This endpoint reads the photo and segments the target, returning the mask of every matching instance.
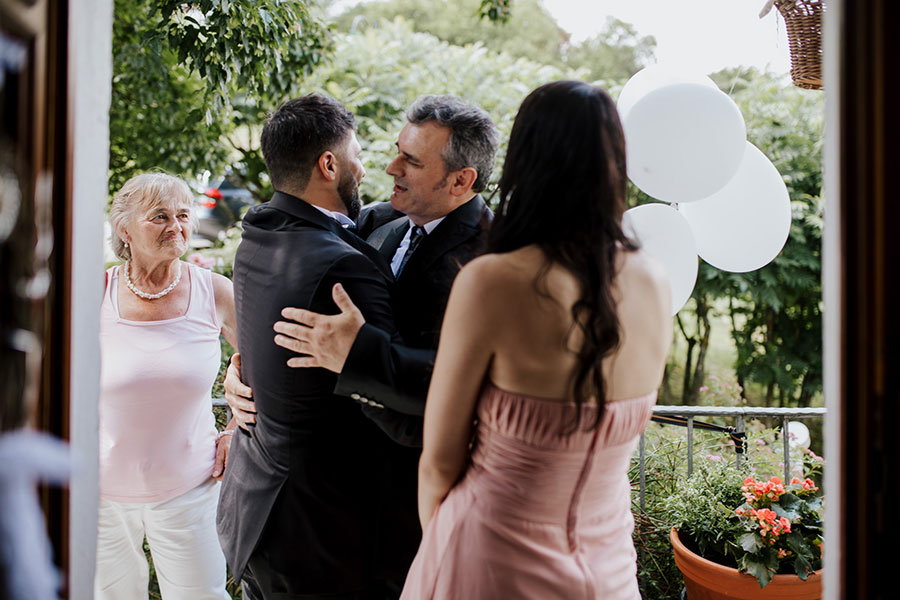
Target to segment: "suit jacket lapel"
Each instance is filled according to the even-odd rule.
[[[368,243],[378,249],[381,254],[390,262],[394,255],[409,227],[409,220],[405,215],[387,223],[375,229],[367,239]]]
[[[394,276],[390,264],[377,250],[360,238],[354,233],[342,227],[335,222],[339,236],[370,259],[382,273],[388,281],[394,282]]]
[[[451,249],[478,234],[480,221],[486,206],[480,195],[477,195],[469,201],[448,214],[446,218],[428,235],[424,238],[409,260],[400,276],[402,279],[427,269],[432,263]]]
[[[352,232],[343,227],[333,218],[323,213],[303,200],[281,192],[276,191],[269,203],[270,207],[283,211],[295,217],[309,222],[323,229],[329,230],[368,257],[389,281],[393,281],[393,274],[389,264],[380,253]]]

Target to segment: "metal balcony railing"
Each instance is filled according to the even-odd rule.
[[[746,418],[777,418],[781,420],[782,431],[788,431],[788,419],[797,419],[822,418],[826,413],[826,408],[775,408],[741,407],[691,406],[672,406],[660,405],[653,408],[653,417],[683,417],[685,422],[687,441],[687,472],[689,477],[693,470],[693,442],[696,416],[735,417],[732,437],[743,438],[745,431]],[[639,443],[639,471],[640,503],[641,509],[645,509],[645,441],[642,433]],[[790,436],[783,434],[784,481],[790,481]],[[231,411],[223,397],[213,397],[213,406],[226,407],[228,421],[231,417]],[[743,454],[741,445],[736,444],[735,460],[738,467],[740,467]]]
[[[693,441],[696,416],[735,417],[735,425],[732,429],[732,438],[743,438],[745,433],[745,423],[747,418],[761,418],[772,417],[780,419],[783,433],[788,431],[788,419],[804,419],[825,417],[826,408],[776,408],[742,407],[692,406],[672,406],[660,405],[653,408],[654,420],[660,417],[684,417],[687,440],[687,472],[689,477],[693,470]],[[645,454],[644,437],[642,433],[639,443],[639,470],[640,504],[642,511],[645,507]],[[790,435],[783,435],[784,481],[790,481]],[[735,444],[735,464],[740,467],[743,454],[743,445]]]

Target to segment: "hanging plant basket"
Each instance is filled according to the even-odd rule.
[[[774,5],[785,20],[790,51],[792,82],[803,89],[822,89],[822,25],[825,9],[824,0],[775,0]]]

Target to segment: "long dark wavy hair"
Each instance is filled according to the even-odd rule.
[[[570,434],[581,426],[584,401],[595,396],[598,406],[596,417],[586,428],[597,428],[604,411],[607,390],[600,362],[619,345],[620,331],[612,289],[616,255],[619,250],[635,251],[638,245],[626,236],[621,225],[627,186],[624,135],[614,102],[602,89],[577,81],[558,81],[538,87],[525,98],[516,116],[499,185],[499,204],[488,242],[488,252],[508,252],[530,245],[541,247],[548,261],[535,280],[536,290],[541,294],[542,281],[553,264],[558,264],[573,274],[580,284],[581,295],[572,308],[573,326],[582,329],[584,339],[571,383],[577,410]]]

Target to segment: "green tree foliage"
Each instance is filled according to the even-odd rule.
[[[478,18],[477,0],[456,3],[439,0],[393,0],[387,3],[361,3],[337,19],[337,27],[348,32],[335,35],[331,61],[321,66],[296,89],[295,93],[325,92],[343,102],[357,116],[368,174],[361,190],[365,201],[388,199],[392,183],[384,171],[392,155],[399,130],[405,122],[404,111],[418,95],[425,93],[451,93],[464,97],[494,113],[505,139],[519,103],[529,91],[541,83],[564,76],[584,77],[584,73],[546,65],[542,62],[521,58],[557,52],[546,48],[531,48],[528,42],[518,43],[515,28],[519,20],[502,25]],[[258,143],[258,128],[274,105],[239,96],[232,101],[234,130],[226,137],[233,154],[231,165],[233,179],[251,191],[261,201],[272,195]],[[549,35],[561,39],[564,34],[549,15],[535,1],[518,7],[521,20],[526,18],[530,38],[542,39]],[[481,35],[499,48],[507,44],[523,51],[501,55],[479,39]],[[396,20],[398,14],[408,16],[395,22],[381,20],[386,13]],[[438,37],[420,32],[438,30]]]
[[[367,175],[360,189],[365,202],[387,200],[394,182],[384,171],[395,154],[395,141],[405,122],[405,110],[421,94],[454,94],[481,107],[491,115],[500,130],[502,142],[493,179],[497,181],[505,152],[505,143],[520,103],[529,92],[541,84],[557,79],[583,77],[583,72],[566,70],[491,51],[478,43],[462,47],[449,44],[429,34],[415,32],[411,23],[400,18],[392,22],[383,21],[350,34],[336,35],[332,62],[318,69],[304,84],[304,92],[325,91],[348,106],[357,117]]]
[[[482,19],[486,19],[497,22],[507,22],[512,14],[511,8],[512,0],[481,0],[481,5],[479,10],[479,14]]]
[[[127,178],[140,171],[157,168],[188,177],[205,170],[220,171],[228,162],[232,149],[224,141],[241,123],[232,110],[234,100],[265,109],[292,93],[305,76],[326,57],[331,45],[329,28],[309,10],[309,3],[301,0],[202,0],[190,3],[174,0],[116,0],[113,38],[114,66],[110,123],[110,189],[115,192]]]
[[[506,19],[487,18],[478,22],[474,16],[487,4],[499,11],[509,8],[509,2],[470,0],[388,0],[358,4],[336,18],[338,29],[345,31],[356,30],[384,19],[391,20],[399,16],[411,22],[415,31],[426,32],[452,44],[461,46],[478,43],[489,49],[553,66],[586,69],[585,78],[592,81],[623,81],[652,60],[656,40],[651,36],[640,37],[631,25],[610,17],[600,33],[580,43],[574,43],[538,0],[517,0],[514,9]]]
[[[588,70],[588,79],[594,81],[600,80],[624,82],[639,70],[653,61],[656,44],[654,36],[640,36],[632,25],[610,16],[600,32],[578,44],[567,46],[565,56],[566,64],[572,67],[581,67]]]
[[[765,387],[766,405],[772,405],[776,395],[780,406],[793,405],[808,406],[814,393],[822,389],[822,353],[821,244],[823,227],[822,156],[824,133],[823,97],[819,92],[802,90],[772,77],[750,72],[748,77],[729,76],[735,89],[733,96],[745,114],[749,140],[763,150],[783,176],[790,193],[793,219],[790,236],[783,250],[770,265],[758,271],[726,278],[732,296],[731,311],[734,323],[745,319],[743,327],[734,331],[738,351],[737,376],[740,383],[752,381]]]
[[[549,65],[562,66],[561,51],[569,36],[537,0],[519,0],[510,18],[505,22],[478,18],[481,0],[388,0],[381,2],[365,2],[357,5],[335,18],[335,23],[340,31],[350,31],[360,29],[367,25],[375,25],[382,19],[392,20],[399,16],[410,22],[415,31],[429,33],[442,40],[457,46],[480,43],[489,49]]]
[[[361,36],[343,46],[363,55],[359,61],[345,53],[312,80],[305,81],[317,67],[324,65],[334,47],[332,31],[318,15],[326,0],[206,0],[190,3],[173,0],[115,0],[114,75],[110,127],[111,156],[110,189],[114,193],[132,174],[159,168],[191,179],[204,172],[225,173],[263,201],[272,193],[258,145],[258,131],[267,114],[287,98],[304,92],[340,90],[350,107],[356,109],[354,101],[369,94],[383,95],[384,106],[359,113],[365,134],[370,134],[367,118],[374,123],[372,140],[381,140],[379,128],[396,135],[395,121],[402,124],[402,110],[419,92],[458,93],[484,105],[491,105],[490,93],[470,92],[467,86],[493,87],[506,92],[513,83],[516,91],[506,98],[494,100],[498,121],[511,122],[519,102],[530,89],[550,79],[565,77],[600,78],[607,67],[616,78],[635,71],[653,49],[629,34],[628,25],[617,24],[610,36],[626,45],[618,49],[616,41],[596,42],[605,58],[590,62],[587,51],[567,60],[568,36],[536,0],[521,0],[506,23],[510,1],[395,0],[358,5],[337,21]],[[391,90],[364,82],[354,91],[354,77],[361,78],[364,61],[376,81],[394,79]],[[379,24],[378,16],[404,14],[411,23],[401,32]],[[472,46],[468,50],[456,49],[430,38],[414,37],[412,31],[427,31],[457,46]],[[387,49],[380,47],[387,30],[397,33]],[[365,43],[372,40],[386,55],[372,55]],[[377,30],[371,35],[351,24],[364,22]],[[434,56],[415,47],[419,41],[438,51]],[[423,73],[453,73],[447,82]],[[376,150],[376,171],[380,170],[383,152]],[[518,60],[524,58],[522,77],[516,77]],[[587,64],[584,70],[574,71],[566,65]]]

